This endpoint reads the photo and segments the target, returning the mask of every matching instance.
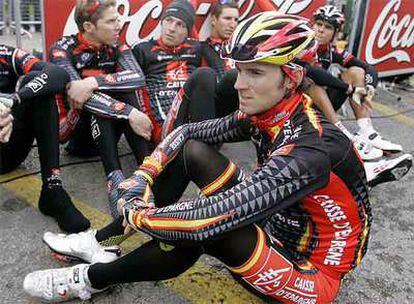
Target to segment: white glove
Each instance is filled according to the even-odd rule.
[[[367,85],[366,88],[367,93],[364,99],[369,102],[372,101],[373,98],[375,94],[375,88],[371,85]]]
[[[367,90],[363,87],[354,87],[354,90],[351,97],[352,101],[359,105],[361,105],[365,98],[367,94]]]
[[[4,104],[0,103],[0,143],[7,143],[9,140],[12,132],[13,126],[13,117],[10,112],[10,108],[6,107]]]
[[[7,108],[11,108],[12,107],[14,103],[13,96],[12,94],[0,94],[0,104],[7,107]]]

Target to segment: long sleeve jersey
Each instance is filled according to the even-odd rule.
[[[161,240],[168,242],[200,242],[220,237],[224,233],[254,223],[263,226],[268,233],[279,241],[297,259],[307,259],[330,276],[337,278],[348,272],[358,264],[366,251],[371,218],[365,173],[361,162],[353,150],[351,142],[336,128],[325,120],[311,105],[311,100],[301,94],[297,94],[265,114],[255,117],[248,117],[238,112],[224,118],[184,125],[174,131],[156,148],[151,157],[160,161],[163,168],[174,157],[188,139],[202,140],[210,144],[251,139],[257,148],[259,167],[244,181],[225,191],[213,196],[184,201],[161,208],[147,209],[133,212],[128,218],[140,229]]]
[[[144,96],[140,99],[143,103],[142,107],[152,120],[160,126],[161,126],[166,119],[174,98],[179,90],[181,89],[191,73],[201,65],[201,59],[200,44],[197,40],[187,39],[177,47],[169,47],[163,44],[160,38],[157,40],[152,40],[140,43],[133,46],[133,54],[144,72],[146,79],[146,90]]]
[[[28,73],[33,70],[41,70],[46,64],[32,54],[21,49],[16,48],[0,44],[0,92],[5,93],[13,93],[15,90],[16,84],[20,76],[22,76]]]
[[[95,77],[98,83],[98,89],[85,104],[85,109],[97,115],[112,118],[121,118],[126,119],[131,110],[131,106],[114,100],[102,92],[107,91],[133,91],[143,86],[145,82],[145,77],[140,67],[135,60],[129,47],[123,44],[113,46],[105,45],[98,47],[91,44],[80,33],[75,35],[63,37],[52,45],[49,56],[51,62],[63,67],[68,73],[71,81],[83,79],[89,77]]]
[[[334,46],[331,44],[326,45],[320,45],[317,52],[318,54],[318,60],[320,64],[323,68],[327,70],[331,65],[335,63],[347,68],[354,66],[359,67],[365,70],[365,84],[370,86],[376,87],[378,83],[378,74],[373,66],[359,59],[354,56],[349,52],[345,50],[341,52],[336,51]]]
[[[218,81],[221,79],[226,72],[234,68],[235,68],[234,62],[229,59],[221,59],[220,55],[222,47],[224,41],[221,39],[215,39],[210,37],[201,42],[202,48],[202,65],[207,66],[213,69],[216,73]]]

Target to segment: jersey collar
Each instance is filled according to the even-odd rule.
[[[276,105],[264,113],[257,115],[251,117],[251,120],[254,126],[255,126],[262,132],[266,133],[273,139],[275,139],[283,127],[285,123],[292,115],[296,110],[298,106],[302,101],[303,97],[303,93],[297,92],[287,98],[285,98]]]

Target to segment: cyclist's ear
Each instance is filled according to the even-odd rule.
[[[293,70],[289,73],[289,77],[288,75],[285,75],[285,83],[284,83],[287,90],[293,90],[297,88],[302,81],[303,79],[304,73],[303,75],[303,70],[299,69],[295,70]]]

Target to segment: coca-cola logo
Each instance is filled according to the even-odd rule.
[[[121,22],[123,26],[121,38],[129,45],[139,42],[159,37],[161,28],[160,21],[163,11],[166,5],[166,1],[159,0],[141,1],[135,1],[133,4],[131,0],[117,0],[117,4]],[[245,18],[260,11],[271,10],[277,10],[282,13],[297,14],[301,14],[311,6],[311,4],[323,5],[325,1],[321,0],[238,0],[238,4],[240,9],[240,20],[246,19]],[[210,17],[208,16],[211,5],[216,1],[209,1],[191,1],[195,6],[196,15],[198,19],[203,19],[198,23],[197,30],[198,37],[202,40],[209,36],[210,26]],[[66,21],[64,28],[63,35],[69,35],[77,33],[77,27],[74,18],[74,6]]]
[[[367,39],[365,53],[366,61],[371,64],[375,65],[393,58],[398,62],[411,62],[410,55],[405,49],[412,47],[414,44],[414,19],[410,14],[406,14],[400,19],[398,13],[402,0],[390,0],[384,7],[378,16]],[[378,49],[382,49],[386,47],[388,44],[392,51],[382,56],[374,57],[374,51]]]

